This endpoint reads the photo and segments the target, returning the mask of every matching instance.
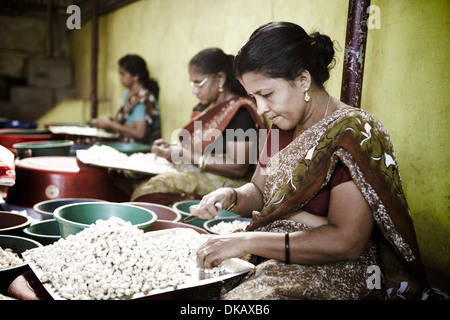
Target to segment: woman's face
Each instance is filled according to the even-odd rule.
[[[291,82],[278,78],[270,78],[258,73],[250,72],[244,74],[240,80],[249,95],[256,100],[258,114],[266,116],[273,124],[277,125],[280,129],[287,130],[294,128],[301,120],[305,112],[306,104],[304,100],[304,92],[300,78]]]
[[[193,86],[192,91],[193,94],[196,95],[202,105],[208,105],[216,102],[219,94],[219,89],[218,77],[215,75],[206,75],[202,73],[196,66],[189,66],[189,75],[192,86]]]
[[[119,66],[119,69],[120,81],[123,86],[127,88],[130,88],[132,84],[136,81],[136,77],[131,75],[128,71],[126,71],[123,67]]]

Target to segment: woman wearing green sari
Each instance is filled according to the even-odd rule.
[[[291,23],[270,23],[257,29],[235,58],[235,71],[238,78],[257,104],[258,114],[267,116],[273,123],[255,173],[250,183],[238,188],[221,188],[205,196],[199,205],[191,210],[192,214],[205,218],[211,218],[217,215],[216,207],[228,207],[234,204],[234,212],[244,217],[253,217],[246,232],[211,237],[197,252],[197,263],[202,268],[210,268],[231,257],[250,256],[256,267],[254,274],[239,282],[222,289],[221,298],[228,299],[361,299],[368,296],[378,285],[370,282],[370,271],[382,267],[378,243],[384,239],[411,271],[418,286],[427,286],[412,222],[404,195],[394,151],[388,134],[379,121],[366,111],[346,105],[328,94],[323,85],[329,77],[329,67],[334,59],[333,43],[329,37],[318,33],[309,35],[300,27]]]

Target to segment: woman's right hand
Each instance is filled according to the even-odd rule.
[[[152,143],[152,147],[156,146],[160,146],[167,147],[169,146],[169,143],[162,139],[158,139],[156,140]]]
[[[156,156],[164,158],[169,161],[171,161],[171,150],[170,146],[162,145],[153,145],[152,148],[152,154],[153,152]]]
[[[232,204],[234,200],[234,192],[232,188],[220,188],[204,196],[198,205],[191,206],[190,209],[191,214],[199,217],[203,219],[211,219],[218,216],[219,212],[224,208],[226,208]]]
[[[92,124],[94,124],[97,128],[106,129],[110,129],[112,126],[114,122],[114,121],[112,118],[108,117],[99,117],[101,118],[97,118],[91,119]]]

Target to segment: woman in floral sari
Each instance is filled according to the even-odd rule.
[[[166,204],[179,200],[206,194],[222,186],[225,181],[229,181],[231,186],[240,186],[249,181],[256,164],[256,157],[252,165],[250,156],[251,152],[257,148],[257,142],[242,135],[232,135],[231,139],[227,132],[239,130],[258,133],[259,129],[265,129],[265,124],[262,117],[257,114],[254,100],[248,97],[245,90],[233,74],[233,56],[225,53],[220,48],[209,48],[201,51],[192,58],[189,64],[189,72],[193,93],[199,98],[199,103],[192,112],[191,120],[182,130],[179,137],[180,144],[171,144],[161,139],[156,141],[152,147],[152,152],[174,163],[179,171],[178,173],[159,174],[138,186],[132,196],[132,200],[141,199],[148,201]],[[239,152],[245,155],[243,159],[237,159]]]
[[[136,55],[126,55],[119,60],[119,66],[120,82],[126,89],[122,97],[121,107],[114,120],[107,117],[103,117],[91,120],[97,127],[113,131],[120,134],[120,140],[126,142],[139,142],[151,145],[155,140],[161,138],[158,104],[159,87],[157,82],[151,78],[145,61],[140,57]]]
[[[379,285],[371,282],[371,274],[381,265],[378,239],[383,238],[394,249],[400,260],[405,261],[420,286],[427,286],[412,222],[404,195],[395,155],[388,134],[379,121],[366,111],[346,105],[329,95],[322,85],[329,77],[329,66],[334,58],[333,44],[329,37],[318,33],[309,35],[299,26],[289,23],[270,23],[257,29],[240,51],[235,60],[236,74],[248,92],[257,102],[258,112],[271,120],[272,127],[251,182],[237,189],[221,188],[207,195],[191,213],[208,219],[217,215],[216,207],[234,206],[234,212],[253,219],[246,232],[211,237],[197,252],[197,264],[203,268],[210,268],[229,258],[250,255],[256,271],[233,288],[229,282],[223,289],[221,297],[225,299],[362,299]]]

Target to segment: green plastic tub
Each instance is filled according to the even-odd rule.
[[[65,205],[56,209],[54,213],[54,218],[58,221],[61,235],[64,238],[71,234],[75,234],[95,223],[98,219],[107,220],[112,217],[117,217],[130,222],[146,232],[149,228],[157,219],[157,215],[153,212],[151,210],[131,205],[121,203],[103,202],[91,202],[87,203],[81,203]]]
[[[13,145],[13,148],[17,150],[18,156],[21,158],[29,157],[50,156],[70,156],[70,149],[74,142],[69,140],[54,140],[52,141],[47,141],[27,142],[17,143]]]
[[[44,220],[39,222],[33,223],[27,228],[26,227],[23,231],[27,237],[37,241],[43,245],[51,244],[55,242],[61,238],[60,230],[59,227],[59,223],[54,219]]]

